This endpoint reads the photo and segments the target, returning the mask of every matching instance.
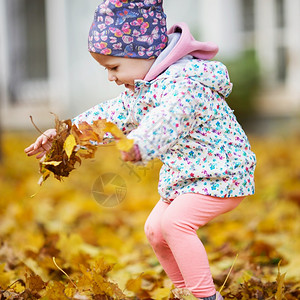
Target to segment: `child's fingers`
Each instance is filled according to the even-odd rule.
[[[135,159],[135,153],[131,151],[129,152],[121,151],[121,156],[122,160],[127,161],[134,161]]]
[[[37,158],[40,158],[51,149],[52,143],[53,138],[56,136],[56,130],[54,129],[50,129],[46,131],[45,132],[45,133],[41,135],[37,138],[35,142],[28,147],[24,149],[25,153],[29,156],[32,156],[37,154]]]
[[[34,149],[38,149],[42,144],[42,136],[38,137],[36,141],[35,142],[34,144],[33,142]]]
[[[36,143],[34,143],[28,147],[24,150],[26,154],[30,155],[29,156],[39,152],[42,151],[43,149],[41,150],[41,146],[36,145]]]
[[[35,148],[31,149],[25,153],[29,156],[32,156],[37,154],[41,152],[46,153],[51,147],[51,145],[44,145],[36,149]]]
[[[52,144],[51,143],[47,143],[47,144],[42,145],[42,147],[45,151],[49,151],[51,148]]]
[[[41,138],[42,136],[41,144],[44,145],[50,140],[53,138],[50,136],[42,135]]]
[[[41,148],[37,148],[39,149],[33,149],[27,152],[26,151],[27,156],[32,156],[39,153],[40,152],[45,150]]]
[[[44,151],[42,152],[36,156],[36,159],[39,159],[43,157],[47,152],[48,151]]]
[[[34,148],[34,144],[31,144],[31,145],[24,149],[25,153],[27,153],[33,150]]]
[[[50,137],[46,135],[42,134],[44,135],[39,136],[35,142],[34,144],[34,148],[37,149],[42,146],[43,146],[49,142],[50,139],[51,141],[52,137],[52,136]]]
[[[45,140],[51,140],[49,141],[53,140],[53,139],[56,135],[56,129],[48,129],[48,130],[44,132],[43,137],[47,139]]]

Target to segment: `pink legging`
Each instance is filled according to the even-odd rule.
[[[169,204],[160,200],[152,211],[147,220],[145,226],[145,233],[157,257],[163,268],[176,287],[189,289],[195,297],[210,297],[216,293],[205,249],[196,232],[199,227],[203,226],[218,215],[228,212],[238,206],[244,197],[224,198],[220,198],[189,193],[177,197]]]

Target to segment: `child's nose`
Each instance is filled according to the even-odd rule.
[[[113,74],[110,72],[108,72],[108,80],[111,81],[116,81],[117,79],[117,77]]]

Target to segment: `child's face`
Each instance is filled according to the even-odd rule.
[[[118,85],[123,85],[130,90],[134,91],[134,80],[140,79],[144,79],[145,76],[148,72],[155,60],[156,59],[146,59],[128,58],[105,55],[100,54],[91,52],[92,57],[101,65],[107,69],[108,73],[108,80],[113,81]]]

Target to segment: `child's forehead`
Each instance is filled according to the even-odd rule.
[[[119,58],[120,57],[117,57],[106,55],[95,53],[91,52],[92,57],[99,63],[102,65],[106,65],[113,64],[117,62],[118,62]]]
[[[155,60],[156,59],[142,59],[132,58],[122,57],[107,55],[100,54],[92,52],[90,52],[93,58],[102,66],[106,68],[116,67],[117,66],[121,66],[131,68],[139,68],[137,69],[143,68],[141,69],[147,68],[152,65]]]

